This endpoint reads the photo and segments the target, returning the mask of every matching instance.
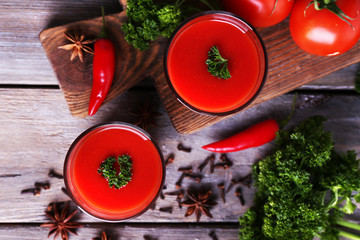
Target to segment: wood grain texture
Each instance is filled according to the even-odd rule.
[[[47,177],[50,168],[61,173],[67,151],[72,142],[81,132],[94,125],[108,121],[136,122],[130,113],[148,98],[156,105],[161,102],[156,92],[130,90],[109,102],[94,117],[75,118],[70,114],[61,90],[47,89],[8,89],[0,88],[0,120],[2,127],[0,138],[0,161],[3,165],[0,169],[0,223],[39,223],[46,220],[43,212],[50,202],[70,200],[61,190],[64,185],[63,180]],[[175,153],[175,161],[166,168],[166,193],[176,190],[175,184],[181,175],[177,168],[191,166],[195,169],[210,153],[201,149],[202,145],[225,138],[255,123],[268,118],[283,119],[288,115],[293,97],[289,94],[268,101],[246,110],[232,117],[192,134],[184,135],[180,134],[173,128],[170,120],[165,111],[164,106],[160,104],[158,111],[163,114],[156,119],[158,126],[148,131],[158,143],[165,158]],[[335,140],[337,150],[342,151],[353,149],[360,155],[360,121],[358,115],[360,111],[360,99],[358,95],[351,96],[339,95],[300,95],[298,99],[298,107],[290,124],[293,125],[309,116],[320,114],[328,118],[326,128],[331,131]],[[202,183],[213,188],[219,204],[212,209],[213,218],[201,217],[201,223],[237,222],[239,217],[252,205],[255,189],[243,188],[246,205],[241,206],[232,189],[226,196],[226,203],[222,203],[216,185],[223,181],[227,187],[232,178],[244,176],[250,173],[252,164],[268,155],[273,150],[273,143],[227,155],[235,163],[229,170],[217,169],[211,174],[208,166],[204,169]],[[195,216],[184,218],[185,210],[179,208],[174,196],[168,196],[157,201],[155,210],[150,210],[140,217],[129,221],[135,223],[195,223]],[[31,188],[36,181],[49,181],[51,188],[37,196],[20,193],[24,189]],[[182,152],[177,150],[178,143],[192,147],[191,153]],[[99,222],[81,213],[78,220],[87,223]],[[190,186],[199,186],[193,180],[185,179],[182,186],[186,189]],[[173,213],[160,212],[159,208],[173,206]],[[355,219],[359,217],[358,212],[354,215]],[[216,162],[221,155],[216,154]]]
[[[89,224],[77,231],[78,236],[70,235],[69,239],[86,240],[94,239],[94,238],[99,237],[101,232],[105,231],[108,237],[111,236],[111,239],[115,240],[119,239],[124,240],[144,240],[144,236],[149,236],[157,240],[167,240],[171,239],[175,240],[194,239],[213,239],[208,235],[213,231],[219,239],[230,240],[238,240],[238,226],[235,224],[218,224],[214,225],[204,224],[188,224],[180,225],[172,224],[164,226],[163,225],[145,224],[140,225],[136,224],[130,224],[122,223],[120,224]],[[38,226],[24,226],[20,225],[18,226],[7,225],[3,226],[0,226],[0,239],[6,240],[10,239],[15,240],[33,240],[46,239],[47,234],[47,230]]]
[[[297,47],[291,38],[288,26],[288,21],[286,20],[281,23],[272,27],[261,29],[259,31],[260,35],[264,41],[267,50],[269,63],[267,80],[260,94],[247,108],[249,108],[295,89],[305,84],[321,78],[331,73],[360,61],[360,43],[356,44],[352,49],[342,55],[331,57],[320,57],[306,53]],[[164,75],[159,75],[155,77],[155,83],[157,88],[175,128],[179,133],[184,134],[192,133],[229,117],[230,116],[219,117],[199,114],[180,104],[167,85],[166,80]]]

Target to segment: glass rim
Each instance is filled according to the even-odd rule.
[[[224,116],[231,115],[240,111],[244,109],[250,105],[257,97],[265,84],[267,78],[268,70],[268,57],[266,47],[264,42],[262,38],[256,29],[244,19],[237,15],[227,11],[215,10],[211,10],[207,11],[204,11],[193,15],[184,20],[174,31],[167,42],[164,53],[163,63],[165,76],[167,84],[171,91],[175,96],[178,101],[183,105],[189,109],[197,113],[205,115],[214,116]],[[229,16],[235,18],[239,20],[248,26],[249,30],[253,32],[260,44],[263,55],[264,61],[264,70],[260,85],[256,91],[250,99],[246,102],[238,107],[236,107],[233,109],[222,112],[214,112],[202,110],[197,108],[190,104],[179,95],[175,89],[171,81],[167,68],[167,61],[169,49],[172,42],[174,38],[177,34],[186,24],[199,17],[213,14],[217,14]]]
[[[122,222],[138,217],[148,211],[152,206],[156,202],[160,195],[165,182],[166,175],[166,171],[164,158],[162,152],[160,148],[152,136],[147,132],[143,129],[135,125],[128,123],[120,121],[110,121],[98,124],[91,127],[82,132],[72,143],[67,152],[64,163],[63,171],[65,187],[67,191],[67,194],[77,207],[83,212],[93,218],[105,222],[110,222],[114,223],[118,222]],[[70,190],[70,185],[68,181],[68,165],[71,160],[70,156],[72,152],[79,142],[88,134],[97,129],[102,127],[111,126],[111,125],[124,126],[129,127],[133,129],[138,131],[150,140],[155,147],[159,155],[161,163],[162,173],[161,182],[157,191],[155,195],[149,204],[140,211],[128,217],[115,219],[97,216],[85,209],[82,205],[76,198]]]

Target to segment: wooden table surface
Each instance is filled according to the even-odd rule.
[[[113,120],[133,123],[135,119],[130,113],[147,99],[158,106],[158,111],[163,114],[156,119],[157,127],[151,127],[148,131],[158,143],[166,159],[171,154],[175,154],[175,161],[166,167],[166,192],[174,191],[176,182],[180,176],[179,167],[192,166],[196,168],[210,153],[201,149],[202,145],[226,137],[254,123],[268,118],[283,119],[289,113],[294,92],[289,93],[241,112],[225,120],[191,134],[182,135],[175,131],[166,113],[151,79],[146,79],[107,104],[103,105],[98,113],[93,117],[77,118],[71,115],[52,68],[39,41],[38,34],[44,29],[69,23],[80,20],[90,19],[101,15],[99,10],[102,4],[111,13],[121,12],[121,8],[117,0],[66,0],[62,1],[52,0],[26,1],[14,0],[1,0],[0,5],[0,119],[1,126],[0,141],[0,239],[47,239],[47,228],[40,228],[40,224],[48,220],[43,212],[51,202],[61,202],[70,200],[61,190],[64,186],[63,180],[48,177],[48,172],[52,169],[62,174],[65,155],[73,140],[82,132],[93,125]],[[147,235],[157,239],[213,239],[208,235],[213,231],[219,239],[238,239],[238,218],[251,206],[255,191],[255,188],[244,188],[245,206],[241,205],[233,190],[226,195],[226,204],[219,199],[218,204],[211,210],[213,218],[202,216],[200,223],[196,223],[194,215],[184,218],[186,208],[179,208],[174,196],[168,196],[156,202],[156,208],[135,219],[117,224],[103,223],[93,219],[84,214],[78,214],[76,220],[84,224],[83,228],[77,229],[78,236],[71,235],[69,239],[90,239],[100,236],[101,231],[105,231],[115,239],[143,239]],[[354,83],[360,64],[354,64],[316,81],[298,88],[297,108],[289,125],[293,125],[311,115],[320,114],[328,118],[326,129],[332,132],[338,151],[353,149],[360,155],[360,95],[354,91]],[[252,164],[265,156],[273,148],[273,142],[260,147],[229,154],[229,158],[235,162],[229,170],[217,169],[211,174],[208,167],[203,171],[203,183],[214,186],[215,195],[220,196],[216,185],[223,181],[227,187],[233,177],[245,176],[250,173]],[[21,190],[33,187],[35,182],[50,182],[50,190],[43,190],[40,195],[21,194]],[[191,153],[177,151],[178,143],[192,147]],[[184,188],[198,183],[186,178],[183,183]],[[359,211],[349,218],[355,221],[360,221]],[[172,213],[159,211],[164,207],[172,207]]]

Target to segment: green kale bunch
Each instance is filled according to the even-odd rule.
[[[128,17],[127,22],[122,25],[122,29],[125,34],[125,38],[128,43],[140,50],[148,49],[151,41],[155,40],[160,36],[169,38],[176,28],[188,16],[189,12],[187,7],[183,5],[184,0],[176,0],[173,4],[159,3],[155,3],[151,0],[128,0],[126,12]]]
[[[359,202],[360,178],[359,161],[353,151],[342,154],[335,153],[333,140],[329,132],[324,131],[323,123],[326,119],[317,115],[304,121],[291,131],[279,130],[276,142],[276,152],[253,166],[253,173],[256,186],[258,190],[255,197],[255,206],[249,209],[239,220],[241,226],[239,236],[241,240],[274,239],[310,240],[317,236],[323,239],[338,239],[340,234],[345,236],[346,232],[336,229],[336,225],[341,224],[344,214],[352,214],[356,207],[352,200]]]

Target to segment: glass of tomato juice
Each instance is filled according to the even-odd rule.
[[[254,28],[237,16],[228,12],[220,11],[206,11],[191,17],[183,22],[175,31],[169,41],[165,51],[164,64],[165,75],[167,80],[168,85],[178,100],[187,107],[199,113],[218,116],[231,114],[241,110],[250,104],[256,97],[264,84],[266,78],[268,65],[266,49],[261,38]],[[213,46],[217,47],[222,57],[228,60],[228,67],[231,77],[227,79],[218,78],[211,75],[208,71],[206,61],[208,58],[208,52]]]
[[[133,125],[122,122],[109,122],[92,127],[82,133],[72,144],[67,154],[64,165],[64,174],[65,184],[70,197],[73,201],[82,211],[99,220],[111,222],[119,222],[136,217],[142,214],[152,206],[158,197],[164,184],[165,174],[164,160],[161,151],[150,135],[143,130]],[[98,171],[101,163],[108,157],[117,157],[123,155],[130,155],[132,163],[132,179],[124,187],[117,189],[110,187],[108,182]]]

